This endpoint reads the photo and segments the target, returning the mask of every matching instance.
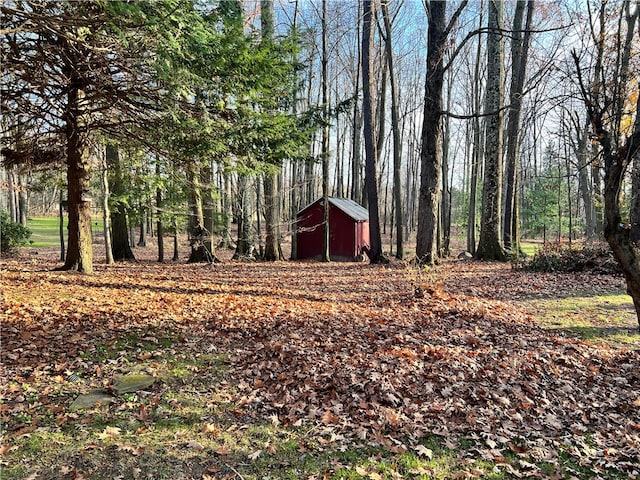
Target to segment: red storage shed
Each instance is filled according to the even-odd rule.
[[[330,259],[336,261],[363,261],[363,251],[369,247],[369,231],[368,210],[355,202],[348,199],[329,197],[329,211]],[[322,255],[324,233],[323,224],[324,216],[323,199],[320,198],[297,213],[297,226],[296,230],[297,246],[296,259],[320,259]]]

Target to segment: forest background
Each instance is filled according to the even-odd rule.
[[[216,243],[236,248],[236,257],[282,258],[281,239],[290,236],[295,259],[295,213],[321,196],[348,197],[370,208],[373,244],[380,243],[378,231],[389,234],[388,254],[403,257],[405,238],[416,238],[418,259],[431,263],[451,251],[451,238],[462,238],[462,248],[481,258],[506,258],[506,253],[519,254],[521,236],[558,241],[604,237],[606,169],[602,132],[594,131],[598,115],[610,149],[632,155],[625,140],[632,139],[637,98],[638,45],[636,2],[608,2],[585,2],[495,2],[361,4],[348,2],[239,3],[169,2],[149,7],[111,2],[60,7],[54,4],[9,3],[3,8],[3,166],[1,206],[13,221],[25,224],[28,215],[48,215],[65,205],[79,245],[68,245],[65,267],[91,271],[90,249],[82,249],[90,224],[85,218],[103,213],[114,259],[133,258],[130,245],[145,243],[146,234],[192,232],[197,223],[216,235]],[[615,197],[628,226],[636,225],[633,182],[623,175]],[[382,252],[381,245],[372,245],[374,262]],[[366,189],[365,172],[368,163],[371,190]],[[157,259],[164,260],[162,241]],[[368,27],[370,42],[362,42]]]

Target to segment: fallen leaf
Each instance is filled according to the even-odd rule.
[[[203,428],[204,433],[206,433],[212,435],[219,435],[220,433],[220,429],[214,424],[205,424]]]
[[[253,461],[254,461],[261,456],[262,452],[262,450],[258,450],[248,455],[248,458]]]
[[[115,438],[121,434],[121,429],[117,427],[115,427],[107,426],[102,432],[97,434],[98,438],[99,438],[104,441],[105,440],[114,440]]]
[[[429,459],[433,459],[433,451],[423,445],[418,445],[412,448],[417,452],[419,456],[425,457]]]
[[[361,476],[366,477],[368,473],[368,471],[364,468],[360,466],[356,466],[355,471]]]
[[[225,456],[230,454],[232,452],[225,446],[220,446],[214,450],[218,455]]]
[[[204,450],[204,446],[200,443],[196,441],[192,440],[187,443],[187,448],[189,448],[195,450]]]
[[[326,425],[334,425],[339,423],[339,417],[330,411],[328,409],[322,416],[322,422]]]

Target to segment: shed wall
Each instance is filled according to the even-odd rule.
[[[323,238],[323,208],[317,203],[312,205],[298,216],[297,229],[298,227],[297,238],[297,259],[304,259],[317,257],[322,254]]]
[[[335,205],[329,203],[330,243],[330,254],[332,260],[353,261],[361,254],[362,247],[369,244],[369,233],[368,222],[356,220]],[[324,212],[319,200],[299,213],[297,219],[297,259],[321,258],[322,254],[324,230],[323,228]]]

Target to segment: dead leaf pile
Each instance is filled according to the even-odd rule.
[[[321,442],[342,445],[363,441],[399,450],[411,449],[428,458],[429,450],[418,446],[420,437],[432,433],[444,436],[453,446],[460,437],[476,440],[475,454],[499,462],[508,450],[522,456],[521,469],[530,474],[536,467],[525,459],[554,463],[562,450],[592,469],[614,469],[637,479],[640,454],[640,357],[637,351],[607,349],[556,336],[536,326],[523,312],[506,303],[452,292],[435,284],[426,289],[424,298],[414,298],[413,274],[401,265],[381,266],[305,263],[189,265],[124,264],[98,267],[93,277],[41,270],[43,266],[7,262],[2,272],[3,312],[3,372],[9,380],[0,390],[1,417],[10,430],[20,430],[15,414],[49,401],[45,389],[75,372],[95,380],[105,367],[93,358],[99,345],[107,345],[123,333],[137,332],[141,337],[157,339],[169,336],[181,343],[173,349],[214,350],[230,354],[227,382],[234,387],[238,406],[275,424],[316,426]],[[41,395],[33,405],[25,401],[24,387],[37,384]],[[161,345],[149,355],[162,355]]]

